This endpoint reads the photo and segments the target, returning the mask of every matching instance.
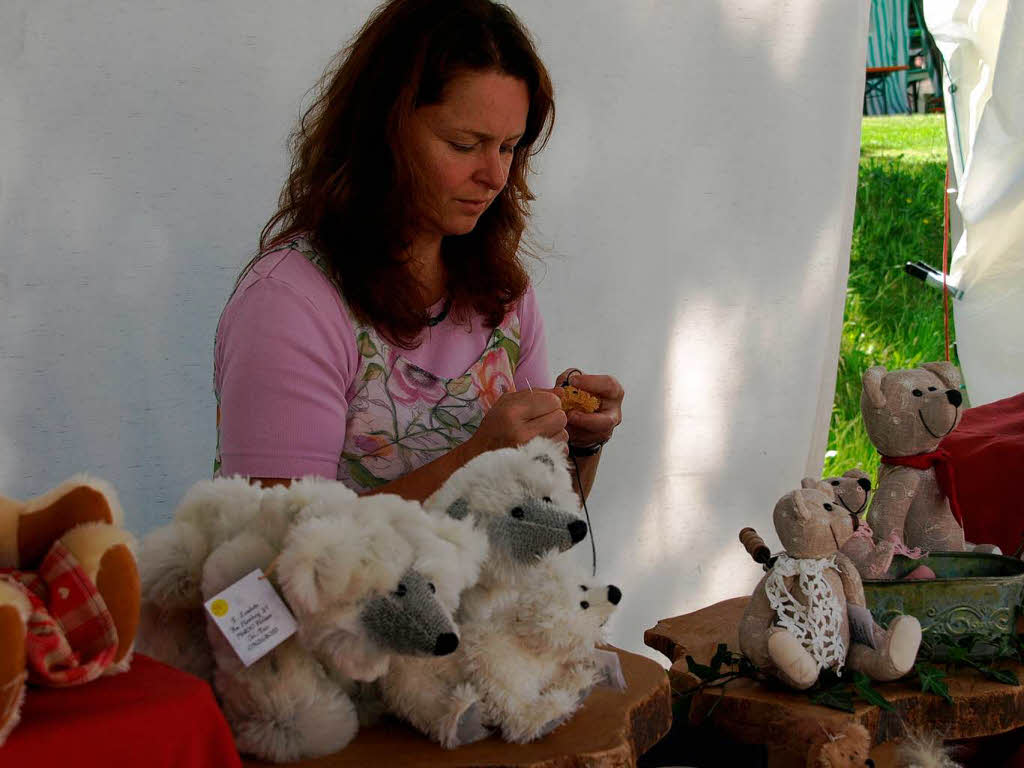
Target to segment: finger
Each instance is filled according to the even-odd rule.
[[[573,411],[569,413],[568,423],[574,432],[587,432],[597,434],[610,434],[619,423],[615,416],[606,413],[598,412],[589,414],[579,411]]]
[[[603,400],[622,401],[623,391],[619,382],[613,377],[605,375],[581,374],[572,377],[571,384],[599,397]]]
[[[553,437],[566,429],[567,423],[565,412],[559,408],[551,412],[530,420],[528,423],[530,430],[537,434]]]
[[[561,410],[561,402],[560,397],[549,390],[541,390],[536,390],[517,393],[517,400],[521,405],[521,414],[524,418],[531,419],[541,417]]]

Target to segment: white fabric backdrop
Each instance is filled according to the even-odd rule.
[[[612,640],[642,652],[642,631],[658,620],[748,591],[761,573],[736,542],[738,528],[751,524],[768,534],[773,502],[807,473],[820,472],[833,393],[854,204],[868,5],[840,0],[597,1],[588,3],[511,2],[534,33],[556,86],[556,131],[537,168],[534,237],[550,254],[536,276],[554,366],[615,373],[626,387],[625,422],[606,451],[591,505],[601,574],[626,594],[612,627]],[[106,476],[118,486],[135,533],[164,522],[189,483],[209,475],[214,442],[211,354],[216,317],[272,206],[287,168],[284,144],[306,90],[374,5],[369,0],[291,4],[243,1],[91,3],[6,1],[0,9],[0,295],[6,314],[0,333],[0,488],[9,495],[32,496],[80,469]]]
[[[1017,3],[1000,0],[925,0],[924,9],[927,23],[949,68],[944,98],[955,180],[950,183],[957,188],[956,204],[962,216],[963,232],[955,248],[950,269],[951,277],[966,292],[954,309],[958,351],[971,404],[979,405],[1024,391],[1024,156],[1024,9]]]

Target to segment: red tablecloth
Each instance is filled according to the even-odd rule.
[[[100,679],[81,686],[62,688],[28,687],[20,721],[0,750],[0,765],[4,768],[130,768],[235,768],[241,764],[228,726],[206,682],[137,653],[128,672]]]
[[[949,451],[955,474],[956,492],[964,520],[965,537],[969,542],[995,544],[1008,556],[1020,546],[1024,532],[1024,508],[1021,501],[1021,483],[1024,476],[1024,393],[1012,397],[966,410],[958,427],[940,443],[940,447]]]

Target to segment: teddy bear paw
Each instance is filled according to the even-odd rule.
[[[799,690],[803,690],[812,686],[817,680],[819,671],[817,663],[802,645],[798,639],[788,631],[777,627],[770,635],[768,639],[768,654],[784,681],[791,686]]]
[[[888,648],[888,657],[895,671],[902,675],[908,673],[912,668],[916,659],[922,636],[921,625],[916,617],[909,615],[902,615],[893,620],[889,627]]]
[[[475,701],[461,713],[456,726],[455,742],[452,746],[457,746],[472,743],[486,738],[493,732],[483,723],[483,709],[479,701]]]

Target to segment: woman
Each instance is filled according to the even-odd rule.
[[[602,408],[595,414],[564,413],[550,387],[543,323],[518,252],[532,197],[527,185],[528,161],[548,139],[554,111],[550,80],[523,27],[509,10],[488,0],[394,0],[378,8],[323,80],[319,97],[303,117],[293,139],[294,161],[277,210],[262,232],[259,255],[243,273],[220,318],[215,351],[215,386],[218,402],[218,474],[243,474],[269,485],[307,474],[336,477],[360,492],[388,492],[423,501],[455,470],[482,451],[521,444],[538,435],[566,441],[576,458],[582,495],[590,492],[601,448],[620,421],[622,390],[615,378],[569,372],[572,383],[601,397]]]

